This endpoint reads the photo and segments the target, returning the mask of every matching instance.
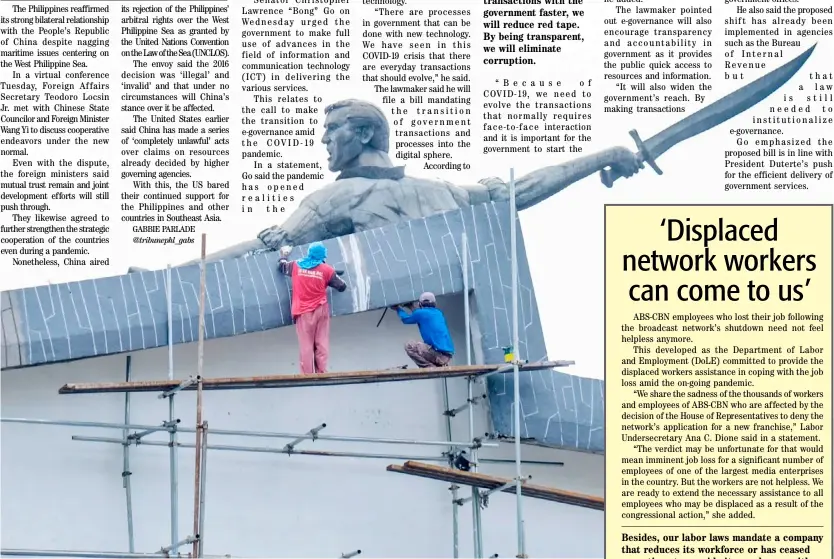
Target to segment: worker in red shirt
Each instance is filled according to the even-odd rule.
[[[291,251],[291,247],[282,247],[278,267],[281,273],[291,278],[292,286],[291,315],[296,327],[300,350],[299,365],[301,374],[323,374],[327,372],[327,364],[329,353],[330,308],[327,299],[327,288],[331,287],[340,292],[345,291],[347,287],[344,281],[339,278],[334,268],[325,263],[327,256],[326,246],[316,241],[309,246],[306,257],[293,262],[287,259]]]

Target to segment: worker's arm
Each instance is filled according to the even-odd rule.
[[[403,307],[398,306],[396,310],[403,324],[417,324],[419,320],[419,309],[415,310],[410,314],[405,311]]]
[[[328,283],[328,286],[340,292],[344,292],[347,287],[346,283],[340,278],[336,272],[334,272]]]

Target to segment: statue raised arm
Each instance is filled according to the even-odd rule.
[[[418,218],[477,204],[508,199],[509,191],[507,183],[497,178],[484,179],[475,185],[461,187],[446,182],[406,177],[402,167],[394,167],[388,157],[389,127],[383,112],[372,104],[357,100],[344,100],[326,107],[325,131],[322,140],[327,148],[329,170],[340,173],[335,181],[309,196],[284,224],[266,229],[257,238],[209,255],[210,260],[233,258],[261,250],[277,250],[282,244],[301,244],[380,227],[399,221]],[[630,133],[638,148],[637,153],[618,147],[531,172],[515,180],[517,209],[522,210],[538,203],[597,171],[604,185],[611,187],[618,178],[631,176],[646,164],[661,175],[655,159],[677,144],[710,129],[759,103],[786,83],[804,64],[814,50],[815,44],[793,59],[752,82],[687,116],[644,141],[634,129]]]
[[[594,154],[583,156],[562,164],[542,168],[515,179],[516,198],[517,210],[523,210],[535,205],[556,194],[568,186],[604,169],[609,168],[625,177],[633,176],[644,165],[625,147],[613,147]],[[509,199],[509,185],[501,179],[493,177],[480,181],[478,186],[463,187],[471,192],[472,203],[476,203],[482,195],[478,191],[484,187],[489,191],[488,200],[496,201]]]
[[[484,179],[475,185],[459,186],[446,182],[405,176],[403,167],[394,167],[388,155],[390,130],[385,116],[379,108],[367,102],[356,100],[344,100],[326,107],[325,131],[321,140],[328,152],[329,171],[340,173],[335,181],[308,195],[283,224],[271,227],[259,233],[256,239],[238,244],[206,256],[208,261],[234,258],[266,250],[276,250],[284,245],[298,245],[359,232],[404,220],[421,218],[475,204],[509,199],[509,189],[507,183],[497,178]],[[626,148],[616,147],[560,164],[537,170],[516,179],[517,208],[522,210],[540,202],[578,181],[605,168],[612,168],[624,177],[634,174],[642,165],[637,157]]]

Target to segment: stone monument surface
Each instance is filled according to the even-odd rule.
[[[503,363],[503,347],[512,345],[511,310],[510,212],[508,202],[490,202],[323,241],[329,250],[328,262],[343,271],[348,290],[329,294],[332,314],[338,316],[378,309],[415,300],[421,292],[431,291],[439,295],[464,292],[462,240],[466,233],[469,260],[475,354],[486,363]],[[168,310],[165,269],[69,283],[38,286],[2,293],[2,369],[12,369],[160,347],[168,345]],[[290,282],[277,271],[278,252],[269,251],[206,263],[206,340],[289,326]],[[522,372],[522,436],[537,444],[597,452],[603,451],[603,382],[554,371]],[[535,361],[548,358],[522,236],[518,227],[519,296],[519,358]],[[198,339],[200,265],[196,264],[172,268],[173,344],[188,343]],[[512,374],[494,375],[487,380],[491,417],[496,436],[513,436],[513,379]],[[295,246],[291,259],[306,252],[306,245]],[[454,363],[466,362],[461,347]],[[291,371],[255,371],[253,374],[277,374]]]

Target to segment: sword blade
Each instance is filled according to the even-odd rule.
[[[656,158],[677,144],[714,127],[739,114],[760,102],[785,84],[803,65],[815,49],[815,44],[796,58],[745,86],[690,115],[645,141],[644,144],[652,158]]]

